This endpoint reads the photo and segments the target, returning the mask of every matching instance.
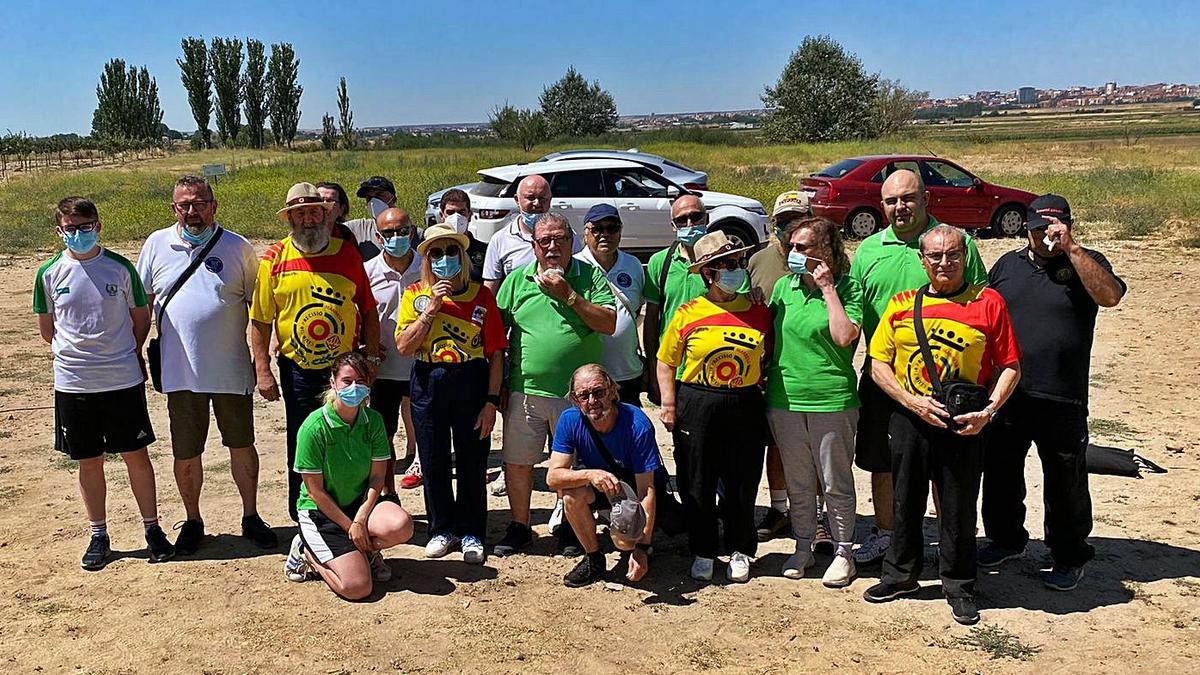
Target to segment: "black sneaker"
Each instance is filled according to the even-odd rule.
[[[514,521],[509,524],[503,539],[495,545],[493,553],[498,556],[507,556],[512,555],[523,549],[532,541],[533,537],[531,528],[527,525]]]
[[[145,532],[145,536],[149,551],[149,562],[154,563],[163,562],[169,560],[174,557],[176,552],[175,548],[167,538],[160,526],[155,525]]]
[[[111,554],[110,538],[104,534],[92,534],[89,544],[81,560],[81,568],[90,571],[98,571],[105,567],[108,558]]]
[[[1070,591],[1075,589],[1082,578],[1084,573],[1083,567],[1071,567],[1055,565],[1051,570],[1042,572],[1041,576],[1043,583],[1048,589],[1058,591]]]
[[[863,597],[867,602],[876,603],[882,603],[891,601],[903,596],[917,593],[920,589],[919,582],[915,581],[896,583],[881,582],[867,589],[864,593]]]
[[[756,526],[758,540],[761,542],[769,541],[790,531],[790,519],[787,513],[779,511],[773,507],[769,507],[765,515]]]
[[[250,540],[261,549],[273,549],[278,547],[279,543],[277,534],[264,522],[258,514],[242,517],[241,526],[242,536]]]
[[[981,567],[996,567],[1009,560],[1017,558],[1024,554],[1024,548],[1018,549],[1007,548],[994,543],[990,543],[978,551],[977,556],[977,565]]]
[[[203,521],[189,519],[182,522],[178,528],[180,532],[175,542],[174,546],[175,554],[184,556],[194,554],[199,548],[205,533]]]
[[[600,579],[606,573],[606,559],[602,552],[598,552],[585,555],[580,561],[569,573],[564,576],[564,584],[569,587],[576,588],[588,585]]]
[[[968,596],[966,597],[959,597],[947,598],[947,601],[950,606],[953,619],[958,623],[964,625],[973,625],[979,622],[980,618],[976,603],[973,597]]]

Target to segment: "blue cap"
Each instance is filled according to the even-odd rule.
[[[614,206],[604,203],[593,205],[588,211],[584,220],[585,223],[596,223],[605,220],[616,220],[618,223],[622,223],[619,212]]]

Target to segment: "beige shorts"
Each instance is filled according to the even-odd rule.
[[[208,436],[210,403],[224,446],[231,448],[244,448],[254,446],[253,398],[251,394],[211,394],[186,391],[177,391],[167,393],[172,448],[175,459],[183,460],[198,457],[203,453]]]
[[[559,416],[571,405],[566,399],[540,396],[513,391],[510,395],[507,408],[504,414],[502,457],[506,463],[516,465],[535,465],[544,459],[547,440],[552,434],[557,424]]]

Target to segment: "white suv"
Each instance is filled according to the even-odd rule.
[[[649,253],[669,246],[675,235],[670,222],[671,202],[680,195],[690,193],[700,196],[709,214],[710,230],[723,230],[736,245],[756,245],[767,240],[769,219],[761,202],[744,197],[717,192],[688,190],[639,163],[616,159],[581,159],[568,162],[553,162],[510,165],[478,171],[480,182],[463,187],[470,195],[473,215],[470,224],[471,232],[481,241],[488,242],[496,231],[507,224],[506,218],[517,208],[514,196],[517,183],[528,175],[541,175],[551,183],[551,211],[565,215],[577,233],[582,231],[583,219],[590,206],[605,202],[619,209],[623,223],[622,249],[637,253]],[[434,217],[437,213],[427,213],[427,219]]]

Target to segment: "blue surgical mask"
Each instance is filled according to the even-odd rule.
[[[350,407],[358,407],[370,394],[370,388],[360,383],[356,383],[337,390],[336,394],[339,400],[344,404]]]
[[[77,230],[73,233],[66,233],[62,234],[62,238],[65,244],[71,252],[78,254],[82,254],[90,252],[96,245],[98,240],[98,231],[94,229],[87,232]]]
[[[201,234],[197,235],[191,233],[186,226],[181,226],[179,230],[181,238],[190,244],[197,247],[202,246],[210,240],[214,232],[211,226],[203,230]]]
[[[789,252],[787,259],[787,266],[793,273],[802,275],[810,272],[807,268],[808,257],[803,253],[793,250]]]
[[[676,230],[676,237],[683,243],[689,246],[693,245],[707,233],[707,226],[703,225],[689,226],[681,227]]]
[[[383,249],[390,255],[397,258],[405,256],[411,250],[411,236],[404,236],[396,235],[384,240]]]
[[[535,213],[528,213],[522,211],[520,215],[522,223],[529,231],[533,231],[534,226],[543,214]]]
[[[449,279],[457,277],[461,271],[461,259],[457,256],[444,255],[442,258],[436,259],[431,262],[431,269],[434,275],[440,279]]]
[[[737,293],[747,281],[747,271],[741,268],[737,268],[732,270],[721,270],[718,279],[714,282],[717,287],[727,293]]]

